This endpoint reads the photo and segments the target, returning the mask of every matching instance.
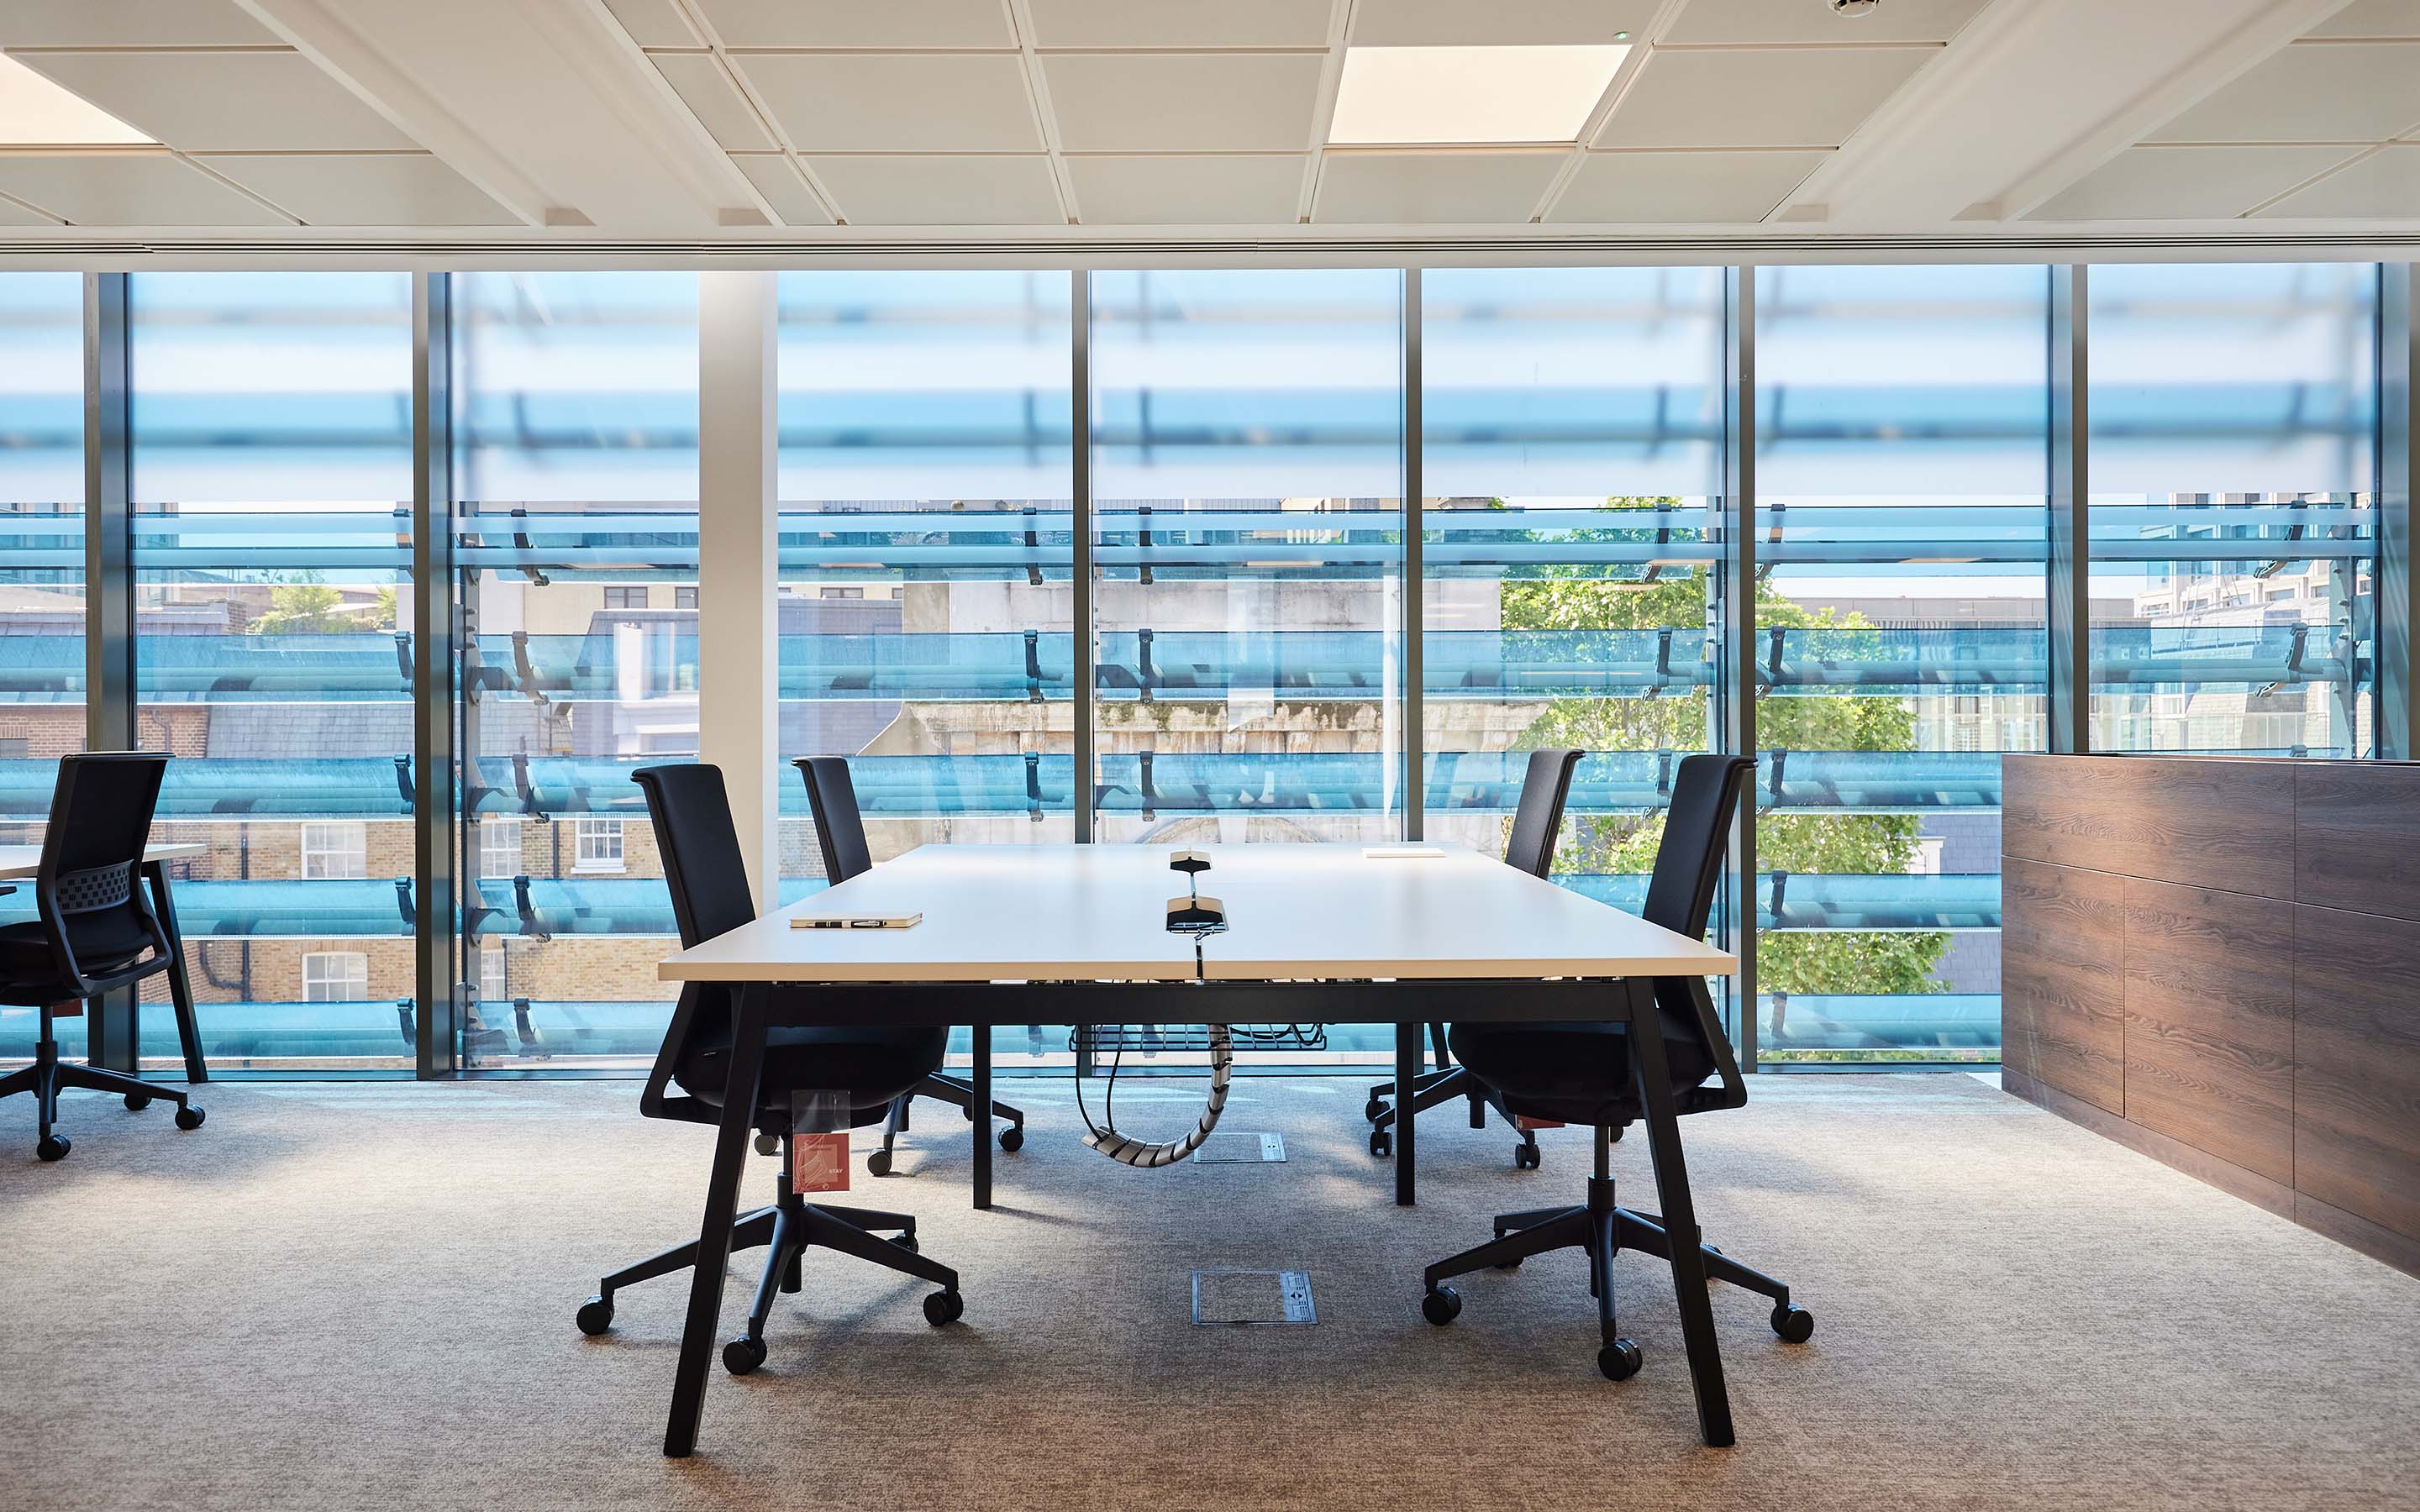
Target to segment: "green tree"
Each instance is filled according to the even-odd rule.
[[[1506,630],[1702,630],[1709,615],[1702,575],[1668,570],[1650,579],[1629,568],[1557,564],[1529,579],[1502,583],[1501,622]],[[1769,992],[1902,994],[1938,990],[1931,975],[1947,946],[1946,933],[1821,932],[1760,934],[1759,981]],[[1758,824],[1759,862],[1764,872],[1887,874],[1906,872],[1918,854],[1918,823],[1912,815],[1846,814],[1762,816]],[[1651,698],[1564,698],[1552,700],[1516,743],[1526,748],[1567,746],[1597,750],[1695,749],[1705,745],[1708,714],[1699,698],[1661,696]],[[1914,712],[1903,699],[1862,696],[1761,696],[1758,706],[1759,745],[1793,750],[1889,751],[1914,749]],[[1658,815],[1594,815],[1565,826],[1559,867],[1604,874],[1649,872],[1664,823]],[[1852,657],[1875,644],[1874,627],[1861,616],[1811,611],[1760,583],[1755,594],[1759,625],[1818,631],[1826,656]],[[1676,505],[1673,499],[1612,498],[1609,511]],[[1607,541],[1643,537],[1645,533],[1608,529],[1578,532],[1579,538]]]

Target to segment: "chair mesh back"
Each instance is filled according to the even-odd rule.
[[[828,879],[836,884],[870,870],[871,860],[861,812],[845,760],[838,757],[803,758],[797,763],[804,775],[814,825],[819,839]]]
[[[683,947],[690,948],[753,920],[756,913],[721,768],[709,764],[690,764],[641,768],[632,774],[645,795]]]
[[[1519,803],[1512,824],[1505,858],[1507,864],[1542,878],[1548,874],[1574,770],[1583,752],[1577,749],[1543,749],[1530,753]]]
[[[120,956],[150,941],[149,911],[135,893],[134,881],[148,837],[168,755],[145,752],[99,752],[62,757],[45,836],[41,867],[70,948],[86,965],[103,956]]]
[[[1748,758],[1696,753],[1680,763],[1642,915],[1650,921],[1696,939],[1706,931],[1714,892],[1725,864],[1728,837],[1742,786],[1755,764]]]

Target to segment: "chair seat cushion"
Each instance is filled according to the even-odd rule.
[[[1454,1024],[1448,1038],[1451,1053],[1479,1079],[1498,1091],[1511,1114],[1551,1121],[1593,1125],[1624,1123],[1643,1116],[1633,1081],[1627,1026],[1620,1023],[1545,1023]],[[1667,1051],[1676,1088],[1694,1087],[1716,1069],[1694,1043],[1667,1034]]]
[[[0,1001],[35,1004],[58,1001],[72,995],[69,984],[62,980],[46,929],[39,920],[25,920],[0,926]],[[87,979],[105,979],[136,964],[150,946],[147,933],[131,920],[125,929],[98,929],[81,942],[76,964]]]
[[[761,1084],[760,1105],[786,1109],[789,1096],[794,1091],[846,1091],[856,1126],[879,1120],[889,1104],[940,1067],[946,1052],[948,1029],[941,1027],[777,1027],[769,1031]],[[727,1039],[692,1048],[676,1068],[675,1079],[687,1093],[717,1107],[722,1103],[731,1051]]]

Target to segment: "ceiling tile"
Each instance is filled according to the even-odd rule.
[[[1325,157],[1311,219],[1319,224],[1515,224],[1528,223],[1545,188],[1572,154],[1568,151],[1329,152]]]
[[[20,55],[20,60],[166,145],[187,151],[412,149],[420,147],[299,53],[44,53]]]
[[[2253,142],[2380,141],[2420,124],[2420,42],[2364,44],[2297,44],[2282,49],[2145,138],[2149,142]]]
[[[2220,147],[2137,147],[2127,149],[2026,217],[2038,221],[2213,219],[2233,217],[2352,156],[2355,149],[2341,147],[2257,145]]]
[[[2262,218],[2342,218],[2420,220],[2420,144],[2389,147],[2289,195],[2257,213]]]
[[[1307,146],[1324,56],[1288,54],[1162,54],[1046,55],[1043,65],[1063,149],[1072,150],[1184,151],[1300,150]]]
[[[1331,13],[1330,0],[1227,0],[1208,5],[1197,0],[1028,0],[1039,45],[1049,47],[1325,47]]]
[[[1629,151],[1590,154],[1545,220],[1552,224],[1749,224],[1760,222],[1832,153],[1820,150],[1785,151]]]
[[[689,47],[700,45],[701,40],[675,0],[605,0],[605,4],[633,40],[643,47]]]
[[[2306,34],[2313,37],[2407,38],[2420,39],[2420,0],[2356,0]]]
[[[651,60],[721,147],[734,150],[768,149],[777,147],[752,108],[726,75],[719,59],[705,54],[658,54]]]
[[[183,161],[161,152],[77,155],[0,155],[0,190],[77,224],[117,226],[218,226],[287,224],[285,218]]]
[[[812,157],[808,163],[831,193],[843,217],[852,224],[927,224],[998,225],[1064,224],[1047,158],[919,156]]]
[[[1012,47],[1016,45],[1002,0],[916,0],[909,4],[868,3],[864,0],[696,0],[700,11],[727,47],[870,47],[874,48]]]
[[[9,48],[132,45],[152,46],[256,45],[283,43],[284,39],[247,14],[232,0],[9,0],[5,26],[0,26],[0,44]]]
[[[442,162],[426,153],[371,154],[215,156],[199,159],[215,172],[246,187],[310,224],[372,226],[519,225],[520,220]]]
[[[1862,14],[1838,14],[1818,0],[1690,0],[1660,41],[1665,44],[1801,43],[1869,44],[1901,41],[1947,41],[1985,7],[1989,0],[1892,0]]]
[[[1594,143],[1608,147],[1838,147],[1923,64],[1941,54],[1939,48],[1684,51],[1654,50]]]
[[[912,152],[1037,151],[1043,149],[1019,57],[1013,54],[752,54],[733,58],[795,146],[802,151],[908,151]]]
[[[1467,0],[1356,0],[1349,41],[1358,46],[1393,46],[1473,44],[1495,45],[1613,42],[1617,31],[1630,31],[1641,39],[1658,8],[1655,0],[1499,0],[1483,6]]]
[[[1089,225],[1146,224],[1294,224],[1308,155],[1249,157],[1069,157],[1066,162],[1082,220]]]
[[[783,223],[793,226],[823,225],[831,224],[831,216],[821,207],[788,156],[783,154],[734,156],[731,161],[749,177]]]

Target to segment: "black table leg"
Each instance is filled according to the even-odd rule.
[[[768,990],[763,983],[749,983],[738,992],[723,1107],[695,1258],[691,1288],[664,1443],[665,1456],[688,1457],[695,1447],[706,1379],[713,1355],[735,1216],[760,1084],[766,1040]]]
[[[1695,1220],[1661,1019],[1652,979],[1633,979],[1623,983],[1635,1072],[1644,1108],[1664,1228],[1670,1238],[1670,1267],[1704,1443],[1711,1447],[1731,1446],[1734,1436],[1700,1245],[1702,1236]]]
[[[992,1101],[992,1060],[989,1026],[979,1025],[972,1026],[970,1063],[972,1150],[972,1205],[977,1211],[992,1208],[993,1143],[990,1109]]]
[[[1416,1204],[1416,1117],[1413,1111],[1413,1090],[1420,1069],[1423,1026],[1417,1022],[1397,1024],[1395,1118],[1392,1130],[1395,1168],[1396,1204],[1402,1207]]]
[[[178,920],[170,896],[164,862],[147,861],[143,869],[154,911],[169,946],[169,985],[189,1083],[204,1083],[209,1078],[201,1050],[196,1018]]]

